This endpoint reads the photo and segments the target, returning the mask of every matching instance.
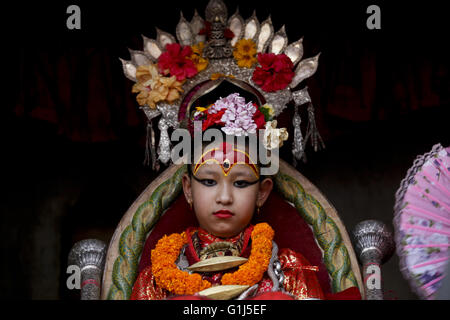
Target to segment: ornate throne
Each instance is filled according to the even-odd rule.
[[[168,164],[170,157],[169,127],[177,128],[187,114],[201,87],[206,91],[224,81],[232,82],[245,90],[252,91],[261,104],[270,103],[276,115],[280,114],[290,101],[295,103],[293,155],[296,160],[301,160],[307,140],[311,139],[315,148],[321,140],[314,123],[314,110],[306,87],[296,91],[292,90],[303,80],[311,76],[317,69],[319,55],[308,59],[301,60],[303,52],[302,39],[289,45],[284,28],[275,33],[270,18],[260,24],[255,15],[244,21],[238,12],[228,18],[226,5],[220,0],[211,0],[206,9],[206,22],[196,13],[190,23],[182,15],[176,30],[177,41],[182,45],[188,46],[207,40],[203,54],[210,62],[206,69],[183,83],[183,90],[186,94],[175,101],[163,101],[156,104],[155,108],[141,107],[149,119],[148,132],[148,157],[156,170],[159,161]],[[375,221],[366,221],[357,226],[354,235],[355,252],[349,236],[336,210],[318,189],[292,166],[280,159],[279,172],[273,177],[275,189],[254,222],[268,222],[275,230],[275,242],[281,247],[287,247],[302,254],[312,265],[319,266],[318,279],[326,295],[341,292],[351,287],[358,287],[364,299],[382,299],[381,287],[368,286],[362,280],[358,259],[366,266],[372,263],[378,264],[392,253],[391,236],[384,226]],[[81,299],[129,299],[139,271],[149,264],[150,251],[164,234],[183,231],[188,227],[196,224],[193,214],[186,214],[188,206],[182,193],[181,179],[186,170],[186,165],[171,164],[141,194],[126,212],[116,229],[108,247],[98,240],[87,240],[76,243],[69,256],[69,264],[77,264],[81,269]],[[258,51],[286,55],[296,67],[294,77],[288,87],[273,93],[255,89],[257,85],[251,80],[254,68],[242,68],[235,63],[232,56],[232,47],[239,39],[253,39]],[[121,60],[125,75],[131,80],[137,82],[137,71],[139,67],[157,61],[167,44],[176,43],[175,37],[158,29],[157,40],[144,38],[144,51],[131,51],[132,61]],[[308,106],[309,124],[305,138],[301,134],[298,108],[304,104]],[[157,158],[152,121],[159,117],[158,128],[160,132]],[[201,35],[200,29],[209,22],[209,34]],[[233,32],[229,40],[224,38],[224,26]],[[371,273],[364,266],[363,273]],[[223,78],[213,80],[216,75]]]
[[[162,235],[174,232],[179,232],[196,222],[192,215],[186,215],[188,206],[182,193],[181,178],[186,169],[185,165],[172,165],[147,187],[126,212],[116,229],[108,247],[97,240],[84,240],[74,245],[69,263],[79,265],[81,269],[91,266],[82,272],[82,299],[128,299],[139,271],[149,263],[148,254]],[[293,167],[281,160],[279,172],[274,179],[275,189],[257,220],[269,222],[274,228],[277,235],[275,241],[281,246],[288,246],[300,252],[313,264],[319,266],[318,279],[326,294],[339,292],[356,285],[360,290],[362,298],[380,299],[380,290],[366,289],[362,279],[357,257],[348,234],[336,210],[319,190]],[[372,261],[380,263],[383,257],[389,254],[390,249],[385,244],[389,239],[389,234],[382,225],[373,221],[362,222],[355,234],[356,247],[365,265]],[[374,252],[383,254],[374,258]],[[273,209],[277,207],[277,215],[273,214]],[[374,235],[378,235],[378,239],[373,241]]]

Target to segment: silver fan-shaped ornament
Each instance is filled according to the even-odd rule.
[[[239,39],[241,39],[244,33],[244,25],[245,23],[243,19],[240,15],[238,8],[235,13],[229,18],[228,23],[228,28],[232,31],[234,35],[230,42],[232,47],[233,46],[234,46]]]
[[[274,29],[272,23],[270,15],[266,20],[261,23],[260,27],[260,31],[257,38],[257,52],[259,52],[264,53],[267,48],[274,34]]]
[[[318,61],[320,54],[320,53],[315,56],[311,58],[305,59],[299,62],[299,63],[295,71],[295,75],[290,84],[290,88],[294,88],[301,82],[305,79],[310,77],[316,72],[318,65]]]
[[[143,37],[144,47],[144,52],[155,61],[157,60],[163,51],[163,47],[155,40],[154,39],[150,39],[144,36],[141,37]]]
[[[260,25],[256,15],[256,14],[255,10],[250,18],[248,18],[245,22],[243,39],[249,39],[255,41],[256,41],[256,37],[258,36],[259,32]]]
[[[205,23],[202,17],[198,14],[197,10],[194,10],[194,15],[190,23],[191,30],[194,37],[194,43],[205,42],[207,36],[203,35],[199,35],[200,31],[204,28]]]
[[[285,54],[289,57],[292,62],[294,66],[300,61],[303,55],[303,36],[302,38],[295,42],[288,45],[284,51],[284,55]]]
[[[163,48],[165,48],[167,44],[177,43],[176,42],[176,40],[174,36],[167,32],[163,31],[158,28],[156,28],[157,35],[157,39],[156,40],[160,45]]]
[[[147,65],[151,63],[151,60],[144,52],[130,49],[127,50],[129,50],[132,61],[132,62],[136,67],[138,66]]]
[[[185,19],[181,11],[180,13],[180,20],[177,25],[176,30],[176,35],[179,43],[184,46],[189,46],[193,44],[194,44],[194,36],[191,27],[190,23]]]
[[[271,42],[269,51],[275,54],[281,54],[288,44],[288,38],[285,30],[285,26],[283,25],[281,29],[275,33]]]
[[[123,70],[124,73],[126,77],[134,82],[136,82],[137,81],[136,76],[136,68],[132,62],[131,61],[127,61],[123,59],[119,58],[122,64]]]

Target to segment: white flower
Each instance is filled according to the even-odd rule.
[[[214,103],[207,111],[208,114],[214,114],[222,110],[225,110],[220,120],[225,125],[220,129],[229,135],[234,135],[238,136],[252,134],[256,133],[257,126],[253,118],[257,108],[252,102],[246,103],[245,98],[240,96],[239,93],[233,93],[224,98],[221,98]]]
[[[283,141],[287,140],[288,138],[288,133],[286,129],[287,128],[279,128],[281,129],[276,128],[277,124],[277,123],[276,119],[272,121],[268,121],[265,125],[264,139],[263,142],[266,149],[270,150],[281,147],[283,145]]]
[[[242,135],[247,135],[250,133],[255,133],[257,127],[253,120],[253,116],[256,111],[255,106],[250,102],[246,104],[244,98],[235,93],[228,96],[220,101],[221,105],[224,101],[227,101],[223,104],[228,105],[221,119],[221,121],[225,123],[224,127],[222,129],[226,134],[239,136]]]

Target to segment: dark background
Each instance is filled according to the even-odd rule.
[[[10,4],[2,9],[3,72],[3,111],[1,130],[3,157],[1,216],[1,242],[0,297],[11,299],[74,299],[78,294],[65,289],[67,254],[76,241],[87,238],[98,238],[108,242],[121,216],[156,175],[150,168],[143,166],[146,119],[131,92],[132,82],[124,77],[119,58],[130,59],[127,48],[142,50],[141,34],[151,38],[156,37],[155,26],[174,35],[180,9],[189,21],[196,8],[203,17],[207,1],[134,1],[112,2],[63,1],[57,4],[43,2]],[[348,2],[279,0],[271,2],[247,1],[227,1],[229,16],[235,12],[237,4],[244,19],[250,17],[254,7],[261,23],[270,14],[276,31],[285,24],[290,43],[304,37],[304,59],[321,53],[318,71],[306,83],[317,112],[317,123],[327,148],[315,154],[310,145],[307,150],[308,163],[299,163],[298,169],[322,191],[337,209],[349,231],[362,219],[379,219],[392,226],[394,194],[416,156],[429,151],[435,143],[449,146],[449,59],[447,17],[443,5],[433,1],[423,3],[371,1]],[[395,254],[382,270],[386,299],[417,299],[399,271],[398,258]],[[82,30],[68,30],[66,9],[72,3],[81,7]],[[381,9],[381,30],[368,30],[366,7],[377,3]],[[289,143],[283,153],[287,161],[291,161]],[[288,109],[282,119],[289,120],[293,111]]]

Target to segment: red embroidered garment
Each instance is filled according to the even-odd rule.
[[[280,249],[278,255],[285,278],[283,285],[286,291],[296,299],[302,299],[311,298],[324,299],[325,297],[318,280],[316,276],[318,269],[316,266],[311,266],[307,259],[300,254],[288,249]],[[194,263],[200,260],[195,249],[195,236],[199,240],[201,249],[213,243],[225,241],[235,244],[242,242],[242,248],[240,248],[240,256],[249,257],[251,245],[250,236],[253,226],[249,226],[244,232],[230,239],[222,239],[211,235],[199,228],[189,228],[186,232],[191,235],[189,243],[185,251],[186,256],[190,264]],[[136,300],[157,300],[169,298],[179,298],[171,296],[170,292],[157,286],[153,275],[151,271],[151,265],[148,265],[139,275],[136,281],[132,292],[131,299]],[[274,299],[289,299],[289,296],[280,294],[271,295],[272,282],[266,272],[259,284],[255,299],[262,298],[270,299],[271,296]],[[230,271],[226,271],[208,275],[203,278],[214,284],[220,284],[220,280],[223,274]]]

